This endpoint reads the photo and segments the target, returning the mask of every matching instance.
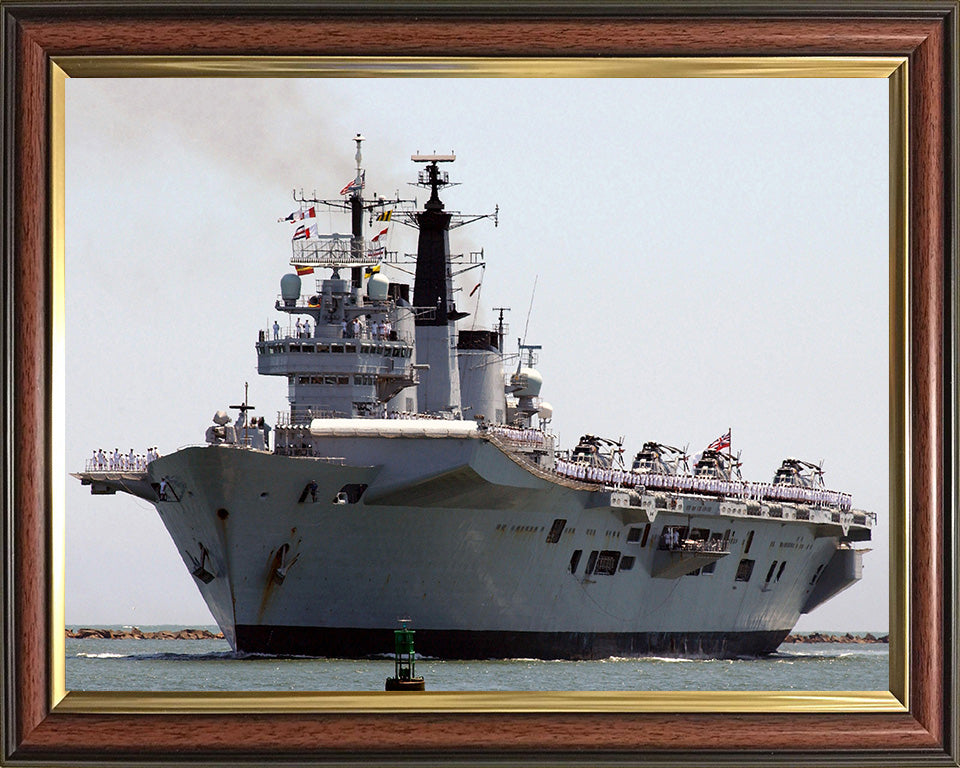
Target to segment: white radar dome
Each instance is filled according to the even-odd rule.
[[[283,275],[280,281],[281,296],[285,303],[294,303],[299,299],[301,290],[301,279],[297,274],[291,273]]]
[[[540,419],[546,421],[551,420],[553,415],[553,408],[551,404],[545,401],[542,401],[539,408],[538,413]]]
[[[367,295],[370,299],[377,300],[383,300],[387,299],[389,283],[388,279],[378,272],[372,275],[367,282]]]
[[[517,397],[538,397],[543,383],[541,374],[533,368],[524,367],[520,369],[519,373],[514,375],[513,379],[515,383],[522,387],[513,393]]]
[[[219,410],[214,414],[213,419],[214,423],[218,425],[223,426],[231,422],[232,418],[223,410]]]

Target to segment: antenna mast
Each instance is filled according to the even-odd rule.
[[[506,329],[504,322],[504,311],[510,311],[510,308],[506,307],[494,307],[493,310],[499,313],[498,326],[497,325],[498,335],[498,347],[500,352],[503,353],[503,340]]]
[[[527,337],[527,333],[529,324],[529,320],[532,313],[532,308],[538,279],[538,275],[536,275],[531,295],[531,299],[525,324],[525,327],[523,337],[523,342],[525,342]]]

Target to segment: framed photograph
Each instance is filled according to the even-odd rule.
[[[458,136],[442,202],[469,223],[450,232],[453,297],[461,339],[472,342],[515,320],[501,351],[458,350],[459,400],[468,427],[474,410],[503,426],[503,403],[470,401],[485,378],[533,365],[543,380],[540,395],[566,463],[581,434],[600,436],[598,461],[620,441],[611,471],[629,470],[651,435],[667,446],[690,443],[686,468],[726,428],[713,423],[724,413],[732,426],[726,453],[740,456],[740,478],[768,482],[786,456],[824,457],[824,487],[853,491],[852,510],[888,510],[889,76],[898,61],[883,63],[877,77],[602,77],[604,61],[592,65],[596,77],[69,78],[65,81],[66,623],[72,629],[113,626],[115,632],[209,626],[217,616],[227,638],[181,649],[196,662],[188,677],[160,670],[170,646],[67,638],[66,688],[71,691],[192,685],[201,689],[377,690],[382,680],[357,678],[357,665],[237,665],[268,680],[224,676],[223,652],[387,653],[398,614],[416,627],[417,652],[432,658],[457,642],[455,652],[523,659],[542,653],[620,659],[604,665],[545,666],[542,675],[520,674],[523,663],[474,674],[429,660],[418,666],[433,690],[889,689],[886,644],[785,647],[751,674],[741,660],[721,677],[653,659],[685,642],[701,655],[719,641],[724,659],[746,654],[759,632],[795,630],[773,606],[763,606],[781,624],[717,640],[716,626],[752,609],[720,603],[752,587],[751,600],[792,601],[799,613],[818,566],[837,551],[813,549],[815,521],[784,525],[779,513],[742,555],[756,563],[752,585],[735,583],[735,557],[650,580],[660,527],[672,524],[663,515],[611,534],[600,576],[587,567],[598,538],[590,530],[620,528],[607,512],[530,498],[506,510],[494,497],[507,470],[489,471],[492,509],[422,508],[401,531],[386,528],[404,513],[377,503],[379,477],[365,490],[363,510],[329,503],[345,482],[334,472],[306,506],[298,500],[308,478],[279,482],[276,469],[260,475],[252,511],[242,495],[217,503],[227,510],[230,542],[238,542],[250,513],[257,536],[230,557],[234,576],[261,584],[263,561],[288,542],[296,567],[270,591],[263,620],[226,619],[212,580],[194,576],[199,545],[175,523],[177,510],[136,484],[148,447],[167,453],[203,442],[214,412],[244,403],[266,426],[289,422],[290,401],[313,401],[314,371],[254,376],[253,359],[266,366],[271,349],[320,344],[325,399],[372,395],[340,383],[346,358],[322,352],[345,331],[316,309],[306,317],[322,338],[273,305],[289,263],[317,239],[295,236],[343,231],[350,225],[342,198],[328,200],[356,170],[356,127],[362,128],[363,227],[383,248],[377,274],[398,286],[409,284],[419,234],[408,216],[414,202],[379,204],[380,195],[411,199],[420,168],[409,156],[448,137]],[[888,631],[888,515],[862,513],[856,548],[868,548],[857,587],[804,612],[795,631],[884,636]],[[496,616],[473,614],[467,626],[515,627],[513,612],[576,617],[568,626],[588,627],[567,651],[558,637],[529,630],[540,646],[517,644],[517,638],[453,635],[443,611],[454,589],[481,611],[494,597],[512,590],[516,609],[497,598]],[[627,650],[625,634],[593,651],[597,626],[620,612],[649,632],[672,611],[715,602],[716,616],[700,616],[697,638]],[[337,627],[318,639],[308,620],[299,629],[264,629],[320,605],[349,628],[357,604],[374,628],[346,648],[305,643],[336,642]],[[722,523],[705,510],[689,525],[715,548],[743,549],[752,525]],[[405,551],[419,573],[455,575],[426,595],[401,586]],[[303,294],[322,296],[331,268],[298,276]],[[334,552],[329,542],[356,537],[370,515],[372,540]],[[814,667],[815,652],[827,676],[778,678],[775,673]],[[405,410],[430,376],[423,368],[418,389],[401,391],[392,407]],[[443,471],[426,459],[405,470],[404,478]],[[428,97],[446,106],[426,116],[407,107]],[[392,439],[384,447],[384,467],[407,453]],[[304,204],[304,218],[287,182],[296,179],[296,195],[328,201]],[[206,569],[212,577],[222,552],[211,548]],[[473,113],[486,117],[468,131],[462,120]],[[348,464],[369,465],[373,447]],[[244,616],[244,599],[234,594],[234,615]]]
[[[729,7],[720,14],[678,14],[669,6],[527,9],[490,17],[478,6],[448,7],[425,22],[420,7],[399,7],[375,20],[379,44],[369,42],[370,9],[318,6],[304,9],[312,24],[248,5],[226,17],[214,7],[181,18],[175,5],[159,17],[136,5],[95,16],[55,6],[4,4],[5,130],[6,410],[9,440],[4,633],[6,711],[3,758],[20,761],[145,759],[175,761],[184,751],[208,761],[398,762],[580,760],[666,764],[768,761],[889,762],[909,753],[956,764],[955,728],[956,514],[952,475],[955,435],[955,293],[955,75],[945,51],[953,54],[956,6],[931,4],[925,14],[870,16],[865,7],[848,11],[801,5],[784,10]],[[155,102],[156,87],[181,75],[339,78],[337,94],[345,93],[344,76],[363,80],[399,74],[409,77],[527,78],[870,77],[886,83],[889,100],[889,284],[889,327],[890,691],[729,693],[689,691],[644,695],[607,691],[547,693],[430,693],[414,700],[371,694],[67,692],[64,681],[64,498],[69,471],[63,426],[81,405],[65,390],[63,372],[72,330],[63,322],[64,248],[74,247],[64,197],[64,111],[68,79],[151,77],[137,95],[136,80],[117,81],[113,103]],[[172,276],[170,285],[146,273],[141,335],[161,359],[177,357],[176,347],[150,324],[150,295],[174,297],[189,274]],[[89,161],[91,214],[111,173]],[[124,124],[107,120],[93,129],[107,145]],[[225,298],[246,292],[245,278],[225,276]],[[199,231],[217,226],[204,206],[203,220],[184,224]],[[154,403],[176,422],[175,403]],[[173,168],[155,178],[160,183],[176,184]],[[490,272],[510,270],[506,246],[500,264]],[[103,267],[104,277],[126,266],[118,261]],[[521,326],[526,312],[514,307],[513,326]],[[230,335],[245,334],[224,316]],[[221,390],[223,401],[243,394]]]

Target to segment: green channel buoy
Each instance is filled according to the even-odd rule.
[[[401,628],[394,631],[395,647],[395,677],[386,678],[385,691],[425,691],[424,678],[415,676],[414,631],[409,629],[405,626],[411,619],[400,619]]]

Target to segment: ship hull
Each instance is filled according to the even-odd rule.
[[[411,618],[420,654],[440,658],[602,658],[608,656],[662,654],[720,657],[767,654],[775,650],[813,598],[817,575],[836,558],[840,527],[796,520],[736,517],[717,498],[657,496],[658,509],[617,508],[606,491],[539,472],[489,440],[472,438],[381,438],[365,436],[318,439],[313,449],[324,456],[288,456],[217,446],[184,449],[150,464],[150,480],[168,479],[172,494],[155,506],[230,645],[241,652],[357,658],[390,651],[398,618]],[[682,526],[726,537],[728,551],[711,559],[691,559],[658,546],[666,526]],[[605,573],[598,564],[606,556],[619,562]],[[750,576],[741,580],[744,560],[752,560]]]
[[[790,630],[776,630],[745,632],[524,632],[419,629],[415,631],[417,648],[430,657],[452,659],[487,659],[520,658],[582,660],[659,655],[692,658],[731,658],[763,656],[775,652]],[[245,652],[285,656],[307,656],[345,658],[375,657],[392,652],[390,634],[382,629],[253,625],[236,626],[237,646]]]

